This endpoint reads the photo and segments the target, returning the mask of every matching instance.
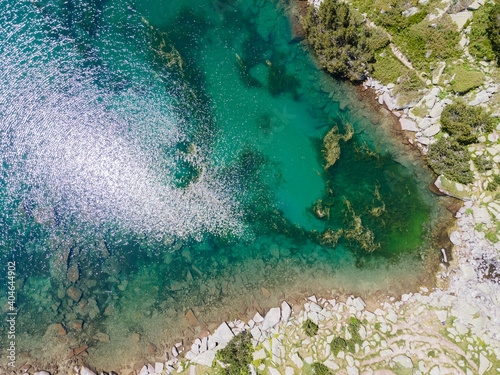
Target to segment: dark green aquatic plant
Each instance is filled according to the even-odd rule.
[[[245,375],[250,374],[249,364],[252,362],[254,349],[251,343],[250,335],[246,333],[242,333],[234,336],[225,348],[217,352],[216,356],[218,360],[230,366],[221,370],[221,373],[225,375]]]
[[[312,337],[316,335],[318,331],[318,325],[314,323],[311,319],[308,319],[303,323],[302,328],[307,336]]]
[[[355,13],[351,8],[349,4],[335,0],[324,0],[317,10],[314,6],[309,7],[309,12],[303,20],[304,29],[307,37],[317,55],[322,66],[333,75],[353,81],[360,81],[371,69],[371,62],[373,58],[373,51],[370,46],[370,33],[361,16]]]
[[[354,130],[352,125],[348,123],[344,123],[345,131],[345,135],[340,134],[337,126],[334,126],[326,135],[323,140],[323,146],[322,153],[324,158],[326,162],[324,169],[326,170],[333,166],[340,156],[340,147],[339,143],[341,139],[345,142],[349,141],[352,137],[354,133]]]
[[[471,106],[458,102],[446,106],[441,115],[442,129],[448,133],[453,138],[461,144],[468,144],[476,142],[479,134],[491,132],[494,127],[494,121],[489,115],[484,108],[477,106]]]
[[[427,157],[428,163],[437,175],[443,175],[450,180],[456,181],[465,184],[473,183],[473,174],[470,168],[469,162],[470,158],[466,147],[447,137],[441,137],[435,144],[430,145]]]

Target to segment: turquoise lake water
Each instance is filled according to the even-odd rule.
[[[440,199],[427,191],[431,175],[392,138],[388,119],[372,109],[349,84],[336,81],[318,69],[305,46],[291,41],[290,4],[262,0],[218,1],[198,0],[177,2],[109,0],[19,2],[1,0],[0,95],[0,239],[2,262],[17,261],[17,348],[19,364],[24,357],[42,366],[57,362],[65,366],[80,360],[106,372],[136,361],[162,359],[166,348],[182,337],[195,337],[225,319],[250,317],[286,298],[291,301],[307,294],[342,290],[365,294],[409,288],[427,277],[425,257],[432,246],[434,228],[444,217]],[[355,132],[351,139],[339,140],[340,158],[326,171],[322,139],[337,125],[339,137],[347,132],[351,124]],[[0,274],[2,312],[7,312],[6,272]],[[67,359],[71,349],[89,345],[85,354]],[[191,308],[199,323],[193,326],[184,316]],[[59,337],[53,324],[63,324],[68,334]],[[338,242],[324,238],[326,233],[339,233]],[[315,205],[325,212],[323,219],[315,216]]]

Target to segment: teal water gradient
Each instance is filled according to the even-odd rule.
[[[422,259],[430,247],[433,227],[443,216],[438,199],[426,191],[431,175],[388,139],[390,132],[381,124],[386,120],[358,98],[352,86],[336,81],[317,69],[305,45],[292,43],[288,14],[293,6],[269,1],[162,1],[88,0],[83,2],[54,0],[34,2],[2,1],[1,31],[6,37],[1,47],[0,154],[2,160],[0,202],[2,262],[15,258],[18,266],[18,350],[40,365],[57,362],[69,367],[68,350],[89,344],[84,362],[107,371],[136,360],[164,358],[164,350],[179,337],[192,337],[216,326],[220,320],[244,316],[310,292],[324,292],[336,288],[363,293],[400,286],[409,287],[426,276]],[[325,172],[321,141],[334,125],[344,134],[348,122],[356,132],[351,140],[340,142],[340,159]],[[363,234],[370,230],[379,248],[372,254],[365,253],[357,238],[341,237],[336,245],[322,241],[326,229],[349,231],[356,226],[355,216],[361,220]],[[312,206],[319,200],[331,210],[328,218],[316,218]],[[200,322],[194,326],[184,317],[191,308]],[[66,290],[77,287],[83,294],[77,303]],[[58,338],[53,325],[61,323],[69,334]],[[83,330],[75,328],[75,321],[83,321]],[[5,293],[0,304],[6,308]]]

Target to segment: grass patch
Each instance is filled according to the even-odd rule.
[[[464,94],[473,89],[480,86],[483,81],[483,74],[479,71],[473,70],[463,65],[458,65],[453,68],[450,73],[453,79],[450,82],[451,87],[454,92],[460,94]]]

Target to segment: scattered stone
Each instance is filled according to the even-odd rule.
[[[78,347],[73,349],[74,356],[77,356],[82,353],[88,349],[88,345],[83,345],[85,346]]]
[[[434,366],[430,371],[429,375],[440,375],[441,373],[440,368],[438,366]]]
[[[33,374],[34,375],[50,375],[50,373],[46,371],[38,371]]]
[[[190,309],[185,315],[188,321],[191,326],[198,326],[199,324],[199,322],[191,309]]]
[[[58,334],[59,336],[63,336],[67,334],[67,332],[65,328],[64,328],[62,324],[58,323],[57,322],[56,327],[58,330]]]
[[[263,296],[267,298],[268,298],[272,295],[271,294],[266,288],[263,287],[261,288]]]

